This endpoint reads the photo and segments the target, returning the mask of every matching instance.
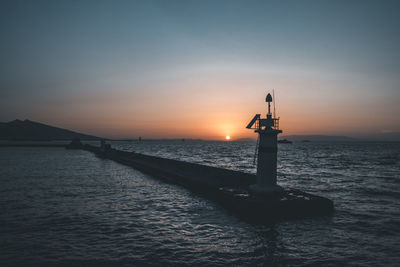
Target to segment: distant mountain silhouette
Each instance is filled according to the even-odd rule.
[[[344,136],[339,136],[319,135],[282,135],[284,136],[279,136],[279,140],[282,140],[287,139],[288,141],[299,142],[303,141],[320,142],[324,142],[326,141],[331,142],[352,141],[361,141],[360,139]],[[241,138],[234,141],[255,141],[258,139],[250,138]]]
[[[70,140],[74,138],[79,138],[83,140],[96,140],[100,139],[99,137],[83,134],[60,128],[28,120],[21,121],[17,119],[13,121],[5,123],[0,123],[0,140],[20,140],[39,141],[62,140]]]
[[[287,139],[291,141],[305,141],[303,140],[319,142],[328,141],[334,142],[345,141],[360,141],[360,140],[355,138],[344,136],[338,136],[320,135],[287,135],[279,137],[282,139]]]

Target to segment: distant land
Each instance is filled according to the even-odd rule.
[[[300,142],[306,140],[313,142],[360,142],[369,141],[373,142],[374,141],[383,141],[383,142],[387,141],[391,142],[393,141],[397,142],[400,141],[400,133],[395,132],[391,133],[384,133],[372,135],[356,137],[341,136],[319,135],[288,135],[280,136],[279,139],[287,139],[291,141]]]
[[[383,142],[387,141],[392,142],[392,141],[396,142],[400,142],[400,133],[396,132],[391,133],[385,133],[366,136],[357,137],[323,135],[287,135],[279,136],[278,139],[281,140],[286,139],[290,141],[297,142],[307,141],[314,142],[363,142],[367,141],[371,142],[378,141]],[[254,141],[257,139],[251,138],[241,138],[234,141]]]
[[[64,140],[70,140],[74,138],[79,138],[83,140],[99,140],[100,138],[95,136],[79,133],[65,129],[55,127],[37,122],[26,120],[23,121],[18,119],[5,123],[0,122],[0,140],[27,141],[41,141]]]
[[[362,141],[362,140],[355,138],[344,136],[338,136],[318,135],[287,135],[285,136],[280,136],[279,135],[278,140],[282,140],[286,139],[290,141],[299,142],[305,141],[316,142],[322,142],[327,141],[332,142],[353,141]],[[237,141],[254,141],[257,139],[249,138],[242,138],[240,139],[235,140]]]
[[[286,139],[288,140],[297,142],[302,141],[306,141],[320,142],[327,141],[331,142],[354,141],[361,141],[360,139],[344,136],[338,136],[320,135],[288,135],[284,136],[280,136],[279,140],[280,139]]]

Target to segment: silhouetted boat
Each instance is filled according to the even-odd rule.
[[[80,149],[84,146],[83,145],[80,140],[79,138],[74,138],[71,142],[70,144],[66,145],[66,148],[69,149]]]

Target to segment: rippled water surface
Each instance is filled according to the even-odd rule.
[[[336,210],[332,216],[283,222],[272,226],[252,225],[239,220],[217,205],[175,185],[167,184],[134,169],[109,160],[101,159],[86,151],[74,151],[57,148],[0,148],[0,266],[42,265],[55,266],[133,266],[156,265],[174,266],[179,265],[196,266],[200,265],[249,266],[276,265],[361,265],[398,266],[400,259],[400,143],[295,143],[291,145],[280,144],[279,149],[278,180],[281,185],[292,187],[330,198],[334,201]],[[255,169],[253,162],[255,143],[250,142],[154,141],[139,142],[113,142],[111,146],[120,149],[254,173]]]

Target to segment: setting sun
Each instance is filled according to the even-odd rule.
[[[226,136],[226,140],[230,140],[230,136]]]

